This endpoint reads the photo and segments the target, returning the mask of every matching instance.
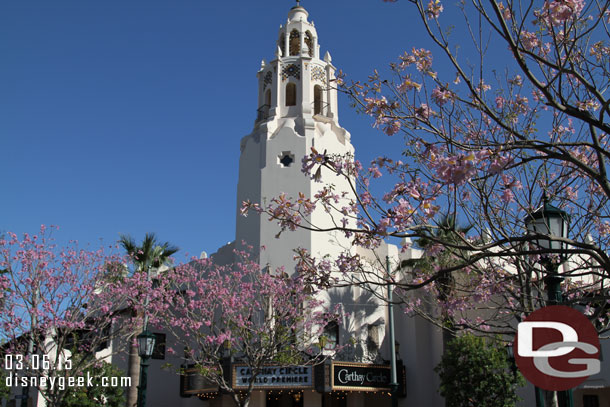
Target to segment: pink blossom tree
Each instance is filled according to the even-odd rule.
[[[257,377],[269,366],[300,366],[320,363],[328,356],[339,349],[324,351],[324,328],[329,322],[337,321],[340,315],[337,309],[330,310],[324,303],[316,298],[318,292],[316,286],[308,283],[297,273],[290,276],[281,269],[273,271],[266,268],[261,269],[260,265],[244,252],[236,252],[237,262],[225,266],[215,265],[211,259],[194,260],[161,274],[157,281],[157,288],[150,305],[156,309],[156,316],[151,322],[161,324],[172,332],[178,343],[184,346],[185,358],[196,366],[197,373],[218,386],[219,390],[230,395],[237,407],[248,407]],[[250,374],[248,387],[238,389],[233,387],[230,378],[230,360],[245,365]]]
[[[60,405],[66,393],[66,387],[42,385],[39,378],[45,377],[46,383],[62,378],[78,376],[97,362],[96,353],[102,350],[105,356],[121,351],[122,339],[129,334],[135,322],[130,315],[123,312],[126,305],[138,298],[137,293],[148,289],[146,282],[124,276],[123,259],[104,248],[93,250],[79,248],[75,241],[64,247],[57,247],[51,233],[56,229],[42,226],[39,233],[35,235],[24,234],[21,238],[9,232],[0,237],[0,302],[0,340],[2,344],[2,365],[14,374],[37,378],[38,385],[34,387],[46,400],[49,406]],[[117,282],[129,278],[125,285]],[[108,348],[112,340],[114,347]]]
[[[455,281],[463,283],[439,305],[456,314],[451,317],[461,327],[510,334],[513,320],[544,304],[544,273],[540,258],[555,259],[560,250],[548,250],[535,243],[542,236],[527,232],[523,224],[542,203],[544,196],[570,215],[569,236],[551,236],[552,240],[567,243],[568,261],[557,270],[566,279],[562,287],[567,303],[585,305],[600,331],[608,330],[608,289],[604,282],[610,269],[610,183],[606,172],[610,151],[610,102],[605,91],[610,84],[610,2],[575,0],[509,2],[474,0],[455,4],[432,0],[408,0],[422,30],[435,47],[432,51],[415,44],[390,64],[387,72],[376,71],[364,82],[342,79],[341,86],[360,110],[373,117],[373,125],[390,137],[403,137],[405,147],[401,154],[381,156],[365,166],[352,158],[314,150],[302,160],[305,174],[323,182],[319,193],[306,199],[283,197],[266,204],[245,201],[243,211],[265,212],[286,231],[300,227],[327,231],[305,221],[316,207],[335,214],[335,230],[341,230],[357,245],[374,249],[385,239],[404,238],[433,240],[425,249],[425,255],[437,256],[441,253],[451,261],[425,268],[410,268],[397,282],[406,297],[408,311],[424,310],[422,296],[406,293],[419,289],[430,291],[434,299],[449,274],[461,274]],[[347,179],[352,187],[351,205],[338,207],[331,177],[322,180],[323,168]],[[448,230],[436,234],[438,217],[443,215],[454,216],[472,227],[467,235]],[[346,253],[334,266],[348,272],[364,271],[359,257]],[[319,267],[317,275],[327,275],[329,271]]]

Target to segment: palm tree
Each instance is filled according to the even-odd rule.
[[[139,247],[133,238],[127,235],[121,235],[119,242],[130,257],[134,267],[132,272],[137,273],[148,272],[152,269],[157,269],[167,263],[170,257],[180,249],[167,242],[159,243],[154,233],[147,233],[141,245]],[[126,407],[133,407],[137,402],[137,385],[139,381],[139,370],[140,360],[137,345],[133,339],[139,334],[142,329],[138,328],[130,338],[130,344],[128,368],[128,374],[131,378],[132,385],[128,390]]]
[[[179,249],[168,242],[159,243],[154,233],[147,233],[141,245],[137,246],[136,241],[130,236],[121,234],[119,242],[131,258],[134,265],[134,272],[144,272],[150,269],[158,268],[167,263],[170,257],[178,251]]]

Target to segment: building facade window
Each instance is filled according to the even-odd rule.
[[[599,407],[599,399],[598,395],[583,395],[583,407]]]
[[[167,334],[161,333],[154,333],[155,337],[155,344],[152,356],[151,357],[152,359],[163,360],[165,359],[166,336],[166,335]]]
[[[379,336],[380,325],[368,325],[367,330],[367,341],[366,343],[368,352],[371,353],[377,352],[379,349]]]
[[[328,350],[332,350],[336,348],[339,344],[339,327],[337,321],[333,321],[328,323],[324,329],[323,337],[325,338],[324,343],[324,349]]]

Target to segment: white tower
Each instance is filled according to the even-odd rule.
[[[351,193],[346,179],[322,172],[322,183],[312,180],[301,171],[301,161],[314,147],[320,152],[343,154],[354,152],[349,133],[338,125],[337,96],[334,67],[329,52],[321,59],[315,25],[307,20],[308,12],[298,4],[289,11],[286,25],[280,26],[275,59],[268,63],[264,59],[257,75],[259,86],[257,116],[252,133],[242,138],[237,199],[236,245],[243,241],[253,246],[255,250],[262,246],[267,248],[260,253],[260,265],[273,267],[286,266],[286,271],[291,272],[295,247],[301,247],[318,256],[335,255],[347,248],[349,242],[340,233],[326,232],[313,232],[301,229],[293,232],[283,232],[278,240],[279,228],[276,221],[269,221],[267,215],[259,216],[252,212],[245,218],[239,212],[242,202],[248,200],[266,206],[274,198],[283,193],[288,197],[297,197],[301,193],[310,198],[323,188],[323,183],[334,184],[334,192],[340,194],[344,191]],[[333,219],[320,208],[305,220],[318,227],[332,227]],[[346,205],[349,199],[345,199],[339,205]]]

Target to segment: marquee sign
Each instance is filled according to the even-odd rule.
[[[296,388],[313,388],[313,370],[311,366],[266,366],[254,379],[254,388],[259,389]],[[244,365],[233,365],[233,387],[237,389],[242,388],[247,388],[252,380],[252,374],[250,368]]]

